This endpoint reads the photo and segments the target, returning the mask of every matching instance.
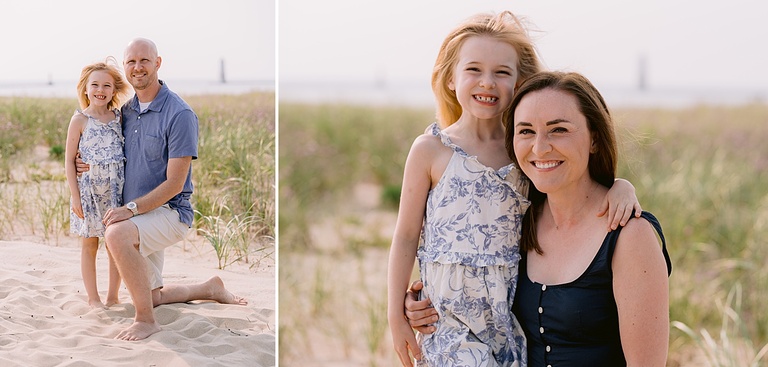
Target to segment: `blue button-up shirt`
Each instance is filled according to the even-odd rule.
[[[141,112],[138,97],[134,97],[122,106],[123,123],[123,131],[125,139],[125,181],[122,200],[127,203],[147,194],[166,180],[167,167],[169,158],[191,157],[197,160],[198,128],[198,117],[186,102],[168,88],[166,84],[160,81],[162,85],[158,94],[145,111]],[[178,211],[181,221],[191,227],[193,215],[190,199],[193,189],[190,166],[183,189],[167,203],[173,209]]]

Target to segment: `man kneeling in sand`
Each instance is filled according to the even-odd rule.
[[[153,308],[158,305],[196,300],[213,300],[221,303],[245,305],[248,301],[229,292],[219,277],[214,277],[203,283],[190,285],[162,285],[164,249],[182,240],[192,224],[193,214],[190,199],[193,189],[191,178],[191,161],[197,158],[198,118],[189,106],[163,82],[158,79],[157,73],[162,61],[153,42],[146,39],[134,39],[125,50],[123,65],[126,79],[133,86],[136,95],[121,107],[125,143],[125,183],[123,192],[124,206],[107,210],[103,219],[106,226],[105,241],[135,306],[135,319],[133,324],[119,333],[115,338],[130,341],[144,339],[161,330],[154,317]],[[78,172],[87,170],[88,166],[78,162]]]

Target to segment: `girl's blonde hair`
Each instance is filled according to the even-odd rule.
[[[123,77],[117,65],[117,61],[114,57],[110,56],[103,62],[99,62],[88,65],[83,68],[77,86],[78,98],[81,109],[85,109],[91,104],[86,94],[88,80],[91,74],[96,71],[105,71],[111,75],[114,80],[114,93],[111,100],[107,104],[107,109],[119,108],[122,102],[128,94],[128,86]]]
[[[481,13],[471,17],[459,25],[446,37],[441,46],[432,73],[432,88],[437,101],[437,107],[436,118],[441,127],[446,127],[456,122],[462,114],[462,109],[458,102],[455,92],[448,87],[449,82],[453,79],[460,49],[467,39],[474,36],[489,36],[509,44],[514,47],[518,55],[518,78],[515,86],[520,85],[524,80],[542,69],[538,54],[525,26],[519,18],[508,10],[496,15],[489,13]]]

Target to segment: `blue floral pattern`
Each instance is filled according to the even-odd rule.
[[[124,141],[119,110],[114,109],[115,119],[107,123],[103,123],[79,110],[75,111],[89,118],[79,140],[79,149],[82,160],[90,165],[90,169],[77,178],[84,216],[83,220],[70,211],[70,232],[85,237],[103,237],[105,228],[102,222],[102,218],[107,209],[122,206],[122,193],[124,181],[124,165],[125,161],[123,149]]]
[[[525,336],[511,309],[517,282],[518,263],[520,259],[519,246],[522,218],[530,203],[525,196],[529,183],[514,163],[497,170],[484,165],[455,144],[433,123],[428,130],[454,151],[441,179],[428,195],[425,219],[417,254],[424,287],[422,294],[430,298],[439,315],[435,333],[418,335],[424,357],[419,366],[488,366],[523,367],[527,365]]]

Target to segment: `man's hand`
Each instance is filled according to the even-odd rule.
[[[405,313],[411,327],[424,334],[432,334],[436,329],[432,324],[438,321],[437,311],[432,306],[431,301],[427,298],[421,301],[418,301],[418,292],[422,290],[423,284],[419,279],[412,284],[405,297]]]
[[[90,167],[90,165],[86,163],[81,159],[80,153],[79,150],[76,156],[75,163],[75,164],[77,176],[81,176],[82,173],[85,172],[89,171]]]
[[[120,206],[122,207],[112,208],[108,209],[104,215],[102,221],[105,227],[118,222],[126,220],[133,217],[133,213],[129,209],[124,206]]]

